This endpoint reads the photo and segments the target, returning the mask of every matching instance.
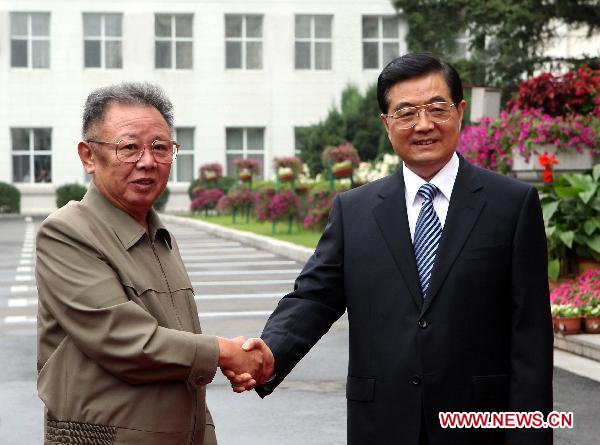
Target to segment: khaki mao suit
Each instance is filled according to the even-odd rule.
[[[81,203],[72,202],[50,215],[41,226],[37,237],[38,333],[38,392],[46,407],[45,444],[68,443],[97,444],[133,444],[156,445],[205,444],[216,443],[214,427],[205,403],[205,386],[214,378],[218,360],[217,337],[202,335],[192,288],[176,243],[152,209],[148,216],[149,234],[129,216],[112,205],[92,183]]]

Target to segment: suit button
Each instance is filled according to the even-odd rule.
[[[420,376],[416,375],[412,377],[411,382],[413,385],[418,386],[421,384],[421,380]]]
[[[427,321],[428,320],[422,319],[418,321],[418,326],[423,329],[427,328],[429,325]]]
[[[199,385],[203,384],[204,380],[204,377],[200,375],[201,376],[196,377],[196,383]]]

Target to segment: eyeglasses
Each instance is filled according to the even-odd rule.
[[[434,102],[432,103],[416,106],[404,107],[397,110],[391,115],[385,114],[385,118],[393,118],[399,129],[409,129],[415,126],[419,119],[421,111],[425,111],[429,119],[436,124],[440,124],[448,121],[452,116],[452,107],[456,107],[456,103],[440,102]]]
[[[133,140],[122,139],[117,142],[109,142],[90,139],[85,142],[106,145],[114,145],[117,159],[122,162],[127,163],[137,163],[142,157],[146,148],[149,146],[156,162],[166,164],[171,164],[176,157],[180,146],[176,141],[166,140],[155,140],[150,144],[143,144]]]

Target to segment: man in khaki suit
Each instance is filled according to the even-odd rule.
[[[171,138],[173,123],[172,104],[160,89],[149,84],[127,83],[99,89],[91,93],[86,101],[83,119],[83,139],[77,148],[85,170],[94,178],[81,203],[72,202],[50,215],[40,227],[37,241],[38,325],[38,392],[45,405],[45,443],[177,445],[184,444],[216,444],[214,424],[205,403],[205,386],[213,380],[217,367],[237,373],[251,375],[258,380],[272,372],[272,358],[257,351],[246,352],[241,348],[244,338],[228,339],[201,334],[193,290],[175,241],[151,206],[165,188],[179,145]],[[256,382],[249,378],[249,387]]]

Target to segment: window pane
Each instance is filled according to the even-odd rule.
[[[250,16],[246,16],[246,37],[262,37],[262,16],[248,15]]]
[[[363,42],[363,68],[379,68],[378,59],[378,44],[375,42]]]
[[[194,147],[193,143],[194,129],[192,128],[176,128],[176,139],[180,146],[180,152],[185,151],[192,151]]]
[[[331,69],[331,48],[332,44],[329,42],[324,43],[318,42],[315,45],[315,69],[322,70],[327,70]]]
[[[171,15],[156,14],[155,19],[155,36],[160,37],[171,37]]]
[[[27,40],[11,40],[11,67],[28,67],[27,44]]]
[[[234,161],[238,159],[242,159],[243,156],[240,154],[227,154],[226,157],[226,173],[228,176],[235,177],[236,170],[235,168]]]
[[[189,14],[175,16],[176,30],[176,37],[192,37],[193,19],[193,15]]]
[[[192,42],[176,42],[176,69],[191,69],[193,66]]]
[[[30,132],[29,129],[19,128],[11,128],[12,150],[15,151],[23,150],[28,151],[30,150],[29,137]]]
[[[49,41],[38,41],[34,40],[32,43],[32,68],[49,68],[49,58],[50,54]]]
[[[52,181],[51,174],[51,156],[47,155],[35,155],[34,159],[35,183],[48,183]]]
[[[242,68],[241,42],[226,42],[226,68]]]
[[[248,156],[248,158],[257,160],[259,164],[259,172],[257,176],[257,179],[264,179],[264,167],[263,169],[264,163],[264,156],[259,154],[252,154]]]
[[[295,42],[295,69],[311,69],[310,54],[310,49],[311,47],[309,42]]]
[[[10,13],[11,21],[11,36],[28,36],[27,25],[27,20],[28,14],[24,13]]]
[[[29,164],[30,156],[28,155],[13,155],[13,182],[31,182],[30,171],[30,162]]]
[[[247,149],[250,150],[260,150],[260,151],[264,150],[264,129],[260,128],[247,128]]]
[[[225,37],[242,37],[242,16],[238,15],[226,15],[225,20]]]
[[[95,41],[86,40],[84,43],[84,66],[88,68],[97,67],[101,67],[100,52],[100,41]]]
[[[33,144],[33,150],[51,150],[51,129],[34,129],[33,132],[34,139]]]
[[[331,38],[331,16],[315,16],[315,38]]]
[[[311,16],[305,15],[295,15],[295,38],[311,38],[310,29],[310,22]]]
[[[262,69],[262,42],[247,42],[247,69]]]
[[[194,162],[194,158],[193,154],[179,154],[175,162],[177,163],[177,181],[182,182],[189,182],[193,180]]]
[[[156,41],[155,44],[155,54],[156,68],[171,68],[171,42]]]
[[[363,38],[377,38],[379,33],[378,32],[378,21],[377,17],[371,17],[363,16],[363,25],[362,23]]]
[[[106,41],[105,46],[106,68],[112,68],[117,69],[122,68],[122,41]]]
[[[382,17],[383,37],[386,38],[398,38],[399,34],[398,19],[395,17]]]
[[[84,32],[84,36],[91,37],[97,37],[101,35],[101,14],[92,14],[84,13],[83,16]]]
[[[31,13],[32,31],[32,36],[49,36],[49,13]]]
[[[122,37],[122,14],[105,14],[105,32],[106,36],[113,37]]]
[[[382,62],[384,66],[392,60],[398,57],[399,55],[398,43],[384,43],[383,46],[383,52],[382,56],[383,58]]]
[[[239,151],[243,150],[243,130],[240,128],[227,128],[226,131],[226,151],[234,151],[239,150]]]

